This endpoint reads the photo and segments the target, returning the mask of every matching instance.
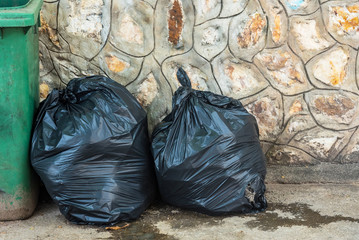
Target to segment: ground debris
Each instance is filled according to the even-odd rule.
[[[130,226],[130,224],[126,223],[128,224],[126,224],[123,226],[117,226],[107,227],[104,229],[109,230],[118,230],[126,228]]]

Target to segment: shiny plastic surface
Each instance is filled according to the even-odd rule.
[[[71,80],[65,90],[53,90],[40,107],[32,140],[31,159],[33,167],[40,176],[53,200],[57,203],[62,214],[73,223],[103,225],[114,224],[120,221],[125,221],[137,219],[155,197],[155,179],[147,127],[147,118],[146,113],[137,101],[124,87],[112,80],[101,76],[95,76]]]
[[[42,2],[42,0],[34,0],[26,7],[12,11],[1,9],[4,0],[0,0],[0,221],[23,219],[30,217],[36,207],[38,194],[37,181],[31,167],[29,157],[29,149],[33,122],[35,113],[39,103],[39,43],[38,24],[40,19],[38,17]],[[31,21],[23,20],[20,16],[32,16]],[[9,5],[20,1],[16,1],[5,0]]]
[[[191,83],[183,69],[180,68],[177,73],[177,77],[182,86],[176,92],[173,98],[173,111],[158,125],[153,134],[152,151],[154,156],[157,179],[162,199],[169,204],[213,215],[256,212],[264,210],[267,205],[264,194],[265,190],[264,178],[266,173],[265,158],[260,146],[258,128],[255,118],[245,110],[240,101],[227,97],[208,92],[199,91],[191,89]]]

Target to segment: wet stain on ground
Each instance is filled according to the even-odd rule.
[[[177,208],[167,205],[162,202],[156,202],[137,220],[133,222],[130,222],[128,227],[122,229],[110,231],[113,237],[108,239],[135,240],[140,240],[144,239],[149,240],[173,240],[178,239],[171,236],[160,233],[155,224],[162,221],[166,221],[173,229],[183,229],[196,227],[205,225],[206,226],[214,226],[222,224],[222,219],[225,217],[213,217],[203,214],[185,210]],[[120,223],[115,226],[121,226],[125,225],[125,223]],[[97,231],[109,231],[104,229],[100,229]]]
[[[155,226],[150,223],[145,222],[142,218],[140,221],[135,221],[137,222],[130,223],[129,227],[123,229],[117,230],[111,230],[112,237],[106,239],[127,240],[175,240],[176,238],[169,236],[165,234],[161,234]],[[117,225],[121,227],[121,224]]]
[[[163,221],[170,225],[173,230],[179,229],[184,230],[192,228],[199,228],[202,226],[219,226],[223,224],[223,220],[227,217],[239,216],[241,218],[249,218],[245,225],[252,229],[256,228],[262,231],[274,231],[281,227],[303,226],[313,228],[317,228],[330,223],[342,221],[347,221],[359,223],[359,219],[337,215],[333,216],[321,215],[319,212],[312,210],[308,204],[298,203],[285,204],[279,203],[271,203],[265,212],[254,214],[239,214],[216,217],[172,207],[161,202],[155,202],[138,220],[129,223],[129,226],[118,230],[110,230],[112,237],[107,239],[134,240],[171,240],[178,239],[172,236],[160,233],[159,229],[156,227],[156,223]],[[127,223],[120,223],[115,226],[125,226]],[[97,231],[109,231],[102,228]]]
[[[334,216],[321,215],[319,212],[312,210],[308,204],[297,203],[287,204],[277,203],[273,203],[268,205],[266,212],[260,213],[255,215],[256,219],[246,222],[246,225],[251,228],[257,228],[264,231],[274,231],[280,227],[303,226],[308,227],[315,228],[331,223],[341,221],[347,221],[359,223],[359,219],[348,217],[338,215]]]

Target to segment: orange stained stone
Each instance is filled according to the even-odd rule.
[[[230,65],[228,66],[226,66],[225,71],[226,75],[229,76],[230,79],[233,80],[233,75],[234,67]]]
[[[58,38],[57,33],[57,31],[51,28],[45,20],[42,14],[40,14],[40,19],[41,27],[39,29],[40,32],[43,33],[47,34],[50,40],[57,48],[61,48]]]
[[[128,67],[129,64],[121,60],[114,56],[109,56],[105,58],[108,66],[109,70],[116,73],[121,72]]]
[[[39,87],[40,93],[40,97],[42,98],[46,98],[48,96],[49,92],[49,87],[46,83],[42,83],[42,85],[41,83]]]
[[[330,79],[331,84],[333,85],[337,85],[342,83],[344,79],[346,74],[345,69],[337,69],[337,68],[333,63],[332,61],[328,62],[330,63],[332,72]]]
[[[281,35],[281,22],[280,15],[275,15],[274,22],[274,28],[272,32],[272,37],[274,42],[277,43],[279,42]]]
[[[295,100],[290,108],[289,113],[292,114],[303,111],[303,108],[301,102],[299,100]]]
[[[355,13],[359,12],[359,5],[353,5],[351,6],[347,6],[348,11],[351,13]]]
[[[338,17],[337,20],[339,25],[344,31],[348,32],[352,30],[356,30],[358,28],[359,24],[359,17],[350,13],[357,13],[359,10],[359,6],[357,5],[353,5],[351,6],[342,7],[336,6],[338,7],[333,7],[332,11],[333,11],[336,16]]]
[[[291,56],[288,51],[284,51],[277,54],[267,55],[262,58],[264,64],[268,69],[275,80],[279,83],[283,85],[287,86],[291,85],[295,83],[303,83],[300,72],[296,69],[295,65]],[[285,72],[288,79],[288,80],[283,79],[283,73]]]
[[[180,39],[182,32],[184,23],[183,22],[183,11],[180,3],[178,0],[174,0],[172,7],[169,11],[168,14],[168,41],[171,43],[175,46],[177,45],[180,40]]]
[[[237,40],[238,43],[241,48],[247,48],[250,44],[255,45],[258,41],[261,35],[261,33],[266,24],[265,20],[259,13],[255,13],[248,22],[247,22],[243,32],[238,35]]]

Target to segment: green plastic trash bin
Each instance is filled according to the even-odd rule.
[[[38,193],[37,182],[29,161],[29,149],[33,119],[39,100],[39,65],[38,40],[39,12],[42,4],[42,0],[0,0],[0,220],[7,220],[24,219],[30,216],[33,212],[37,202],[37,197]]]

